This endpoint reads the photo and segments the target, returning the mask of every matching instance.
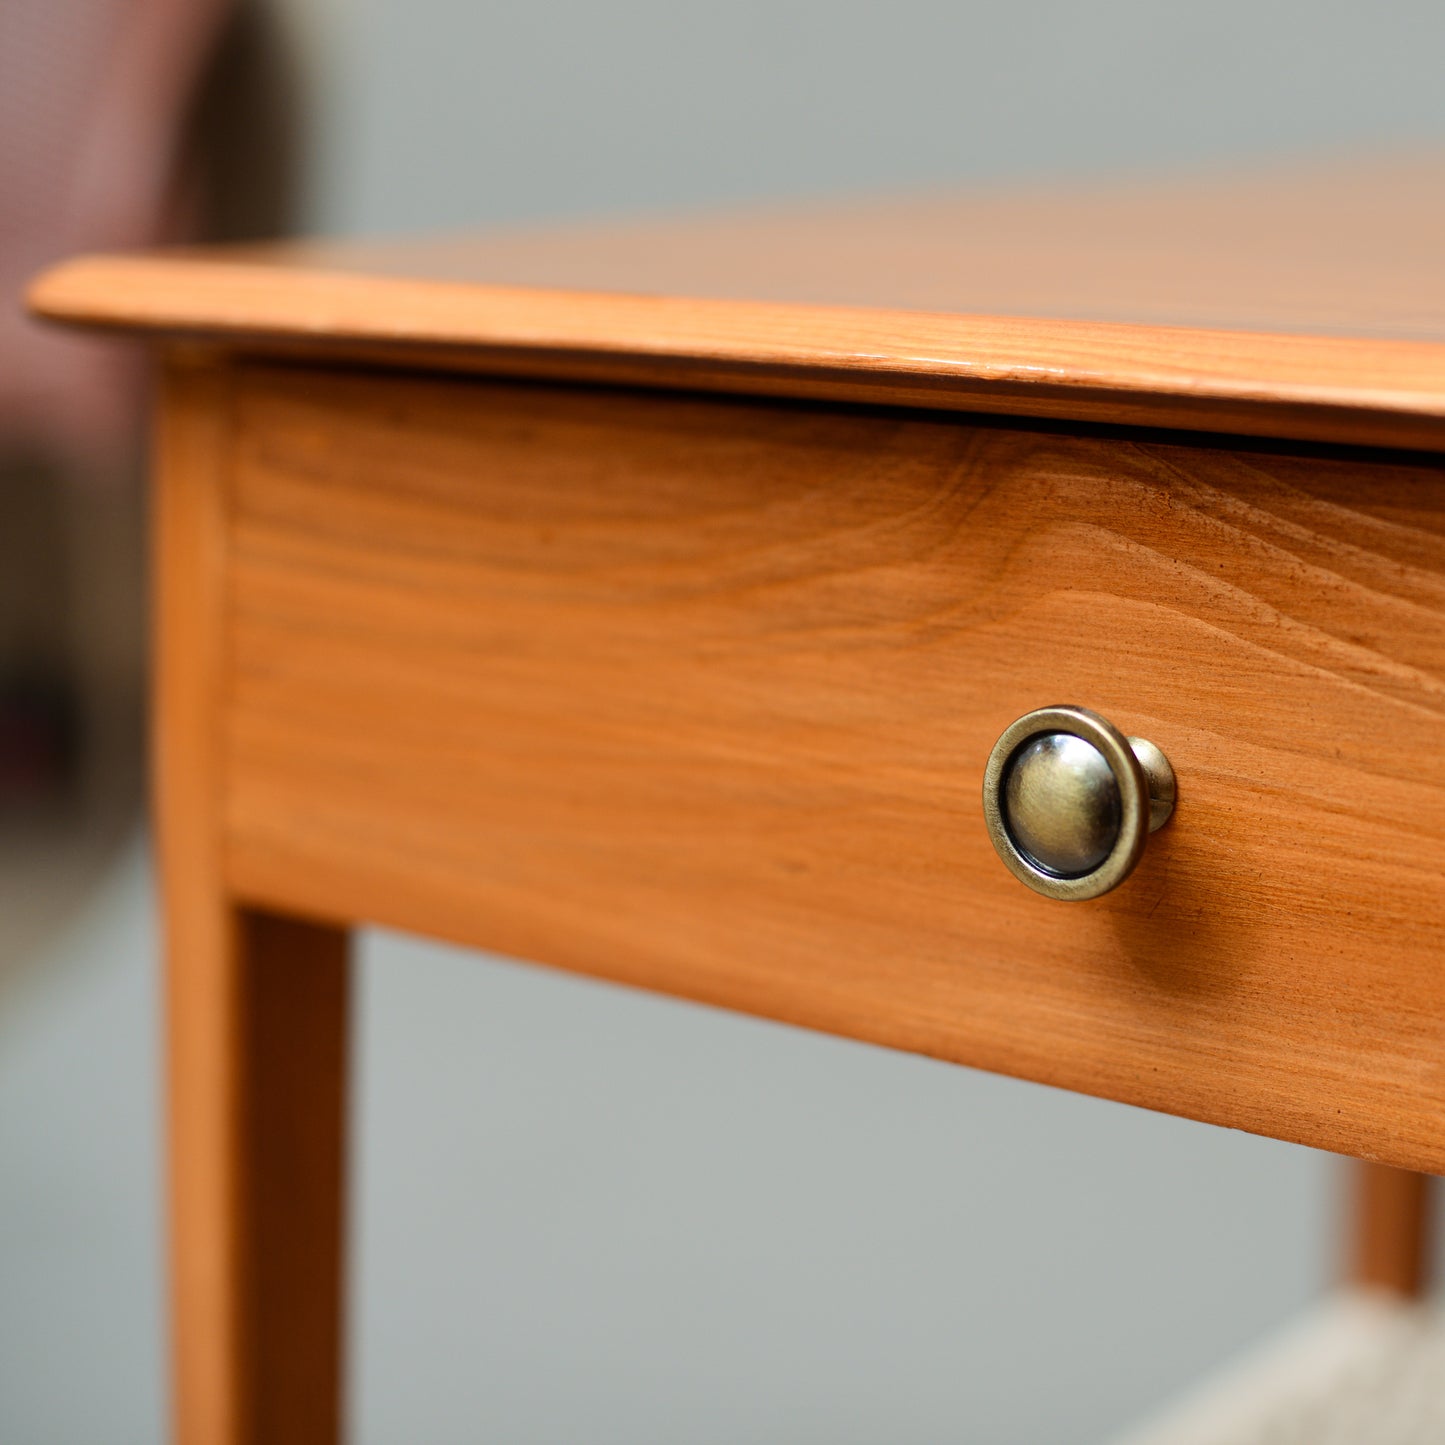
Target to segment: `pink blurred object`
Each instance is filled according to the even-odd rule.
[[[0,448],[50,454],[77,477],[109,476],[128,454],[136,429],[138,366],[130,351],[44,329],[22,314],[20,299],[27,281],[54,259],[82,251],[134,248],[185,237],[186,221],[180,181],[184,124],[194,89],[230,6],[229,0],[4,0],[0,5]]]

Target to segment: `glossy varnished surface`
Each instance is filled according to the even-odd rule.
[[[1445,161],[1425,159],[1242,178],[1033,195],[911,200],[452,241],[83,259],[42,278],[31,296],[36,309],[59,320],[232,341],[250,347],[442,367],[1219,430],[1311,439],[1445,448]]]
[[[966,424],[953,420],[514,385],[337,376],[263,367],[239,373],[230,402],[223,825],[225,886],[250,905],[410,928],[821,1029],[1414,1167],[1445,1168],[1444,794],[1436,765],[1445,676],[1445,466]],[[1179,774],[1179,808],[1123,888],[1089,904],[1060,904],[1024,889],[995,858],[981,819],[980,774],[994,740],[1013,717],[1060,696],[1090,706],[1163,747]]]
[[[386,242],[300,245],[269,251],[268,264],[477,284],[808,305],[1060,319],[1141,325],[1445,342],[1445,152],[1392,159],[1384,157],[1100,183],[886,196],[683,217]]]
[[[50,317],[161,335],[170,361],[158,451],[158,816],[165,894],[177,1433],[197,1445],[334,1440],[339,1420],[347,927],[376,921],[820,1029],[1408,1166],[1445,1170],[1445,798],[1437,763],[1445,690],[1445,461],[1023,425],[767,402],[772,395],[1445,450],[1445,236],[1440,165],[1424,162],[1229,186],[896,205],[432,245],[80,260],[41,280],[33,304]],[[1010,719],[1066,698],[1160,744],[1179,774],[1179,808],[1123,888],[1092,903],[1064,904],[1029,893],[995,859],[980,816],[982,763]],[[1424,1212],[1418,1184],[1367,1171],[1357,1278],[1416,1290]]]

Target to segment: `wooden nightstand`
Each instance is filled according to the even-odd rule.
[[[192,1445],[327,1440],[336,1436],[347,929],[363,921],[408,929],[841,1034],[1423,1171],[1445,1170],[1445,795],[1438,766],[1445,665],[1445,166],[1423,164],[1089,196],[939,200],[399,247],[309,247],[75,260],[36,284],[34,308],[59,320],[147,333],[159,343],[157,771],[168,941],[172,1223],[179,1436]],[[1076,703],[1162,748],[1178,780],[1178,808],[1121,887],[1087,903],[1040,897],[1008,872],[989,844],[980,792],[994,740],[1022,713]],[[1419,1181],[1384,1171],[1369,1177],[1386,1256],[1361,1268],[1405,1285],[1418,1257]]]

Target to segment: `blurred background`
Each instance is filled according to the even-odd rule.
[[[918,0],[613,0],[271,0],[4,0],[0,7],[0,1361],[0,1440],[65,1445],[158,1441],[164,1424],[156,925],[144,809],[144,367],[123,348],[40,334],[17,311],[24,277],[66,252],[181,239],[418,230],[938,185],[1007,186],[1251,165],[1280,157],[1423,147],[1445,142],[1445,8],[1432,0],[1362,6],[1322,0],[1050,3]],[[1340,1161],[1303,1150],[389,936],[365,938],[357,999],[350,1417],[359,1442],[1101,1442],[1302,1308],[1332,1281],[1343,1227]]]

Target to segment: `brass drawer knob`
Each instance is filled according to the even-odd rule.
[[[1080,900],[1098,897],[1122,883],[1142,857],[1148,835],[1166,823],[1174,808],[1176,787],[1173,770],[1164,754],[1151,741],[1126,736],[1104,717],[1081,707],[1062,705],[1033,710],[1010,725],[994,745],[985,770],[983,796],[985,819],[994,848],[1013,874],[1038,892],[1056,899]]]

